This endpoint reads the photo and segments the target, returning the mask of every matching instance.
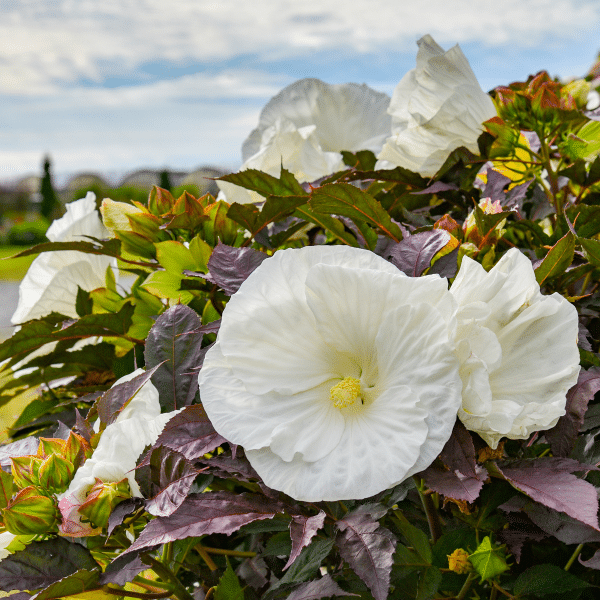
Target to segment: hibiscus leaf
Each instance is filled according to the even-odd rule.
[[[34,436],[32,436],[4,445],[0,446],[0,467],[10,469],[12,463],[10,458],[14,456],[26,456],[36,454],[39,446],[39,442],[38,438]]]
[[[25,590],[35,590],[49,585],[81,569],[92,570],[98,566],[88,550],[78,544],[68,542],[61,537],[41,542],[33,542],[27,546],[25,550],[18,551],[0,561],[0,590],[4,591]]]
[[[582,247],[585,255],[589,262],[596,267],[600,267],[600,241],[593,239],[579,238],[578,241]]]
[[[148,524],[126,553],[189,537],[197,537],[214,533],[220,533],[228,535],[248,523],[263,519],[270,519],[284,510],[282,504],[266,500],[264,496],[253,494],[241,494],[223,491],[189,495],[174,514],[166,517],[157,517]]]
[[[247,247],[243,248],[236,248],[219,243],[213,251],[208,262],[209,274],[209,280],[221,287],[227,295],[233,295],[239,288],[243,282],[268,256],[267,254]]]
[[[283,570],[288,569],[299,555],[302,549],[308,545],[319,529],[323,527],[325,517],[325,513],[322,509],[318,514],[310,517],[302,515],[293,516],[290,525],[290,534],[292,545],[292,549],[288,560]]]
[[[487,180],[486,185],[482,193],[482,198],[488,198],[493,201],[500,200],[503,205],[506,198],[506,196],[504,188],[511,182],[510,178],[505,176],[491,168],[487,170]]]
[[[363,171],[374,171],[377,159],[374,153],[369,150],[360,150],[356,152],[351,152],[343,150],[341,152],[343,159],[345,165]]]
[[[227,441],[215,431],[201,404],[186,407],[167,422],[154,447],[164,446],[180,453],[191,461],[196,460]]]
[[[452,434],[442,450],[440,457],[443,463],[451,470],[456,470],[466,476],[473,477],[477,477],[475,449],[471,435],[462,423],[458,419],[454,425]]]
[[[433,264],[428,272],[428,275],[437,274],[445,278],[450,279],[456,276],[458,269],[458,252],[460,247],[456,247],[454,250],[438,258]]]
[[[571,459],[551,458],[542,459],[517,461],[501,467],[496,464],[491,467],[497,469],[501,476],[513,486],[537,502],[552,509],[563,512],[589,526],[598,530],[598,500],[595,486],[571,474],[575,470],[589,470],[589,465],[583,465]]]
[[[358,596],[359,595],[344,591],[333,579],[327,574],[320,578],[306,583],[301,584],[297,587],[287,596],[287,600],[315,600],[323,598],[336,597]]]
[[[419,576],[415,598],[415,600],[431,600],[437,592],[442,580],[442,575],[440,571],[437,567],[430,566],[422,570]]]
[[[249,169],[219,177],[217,180],[225,181],[258,193],[265,197],[272,196],[297,196],[306,195],[305,191],[290,172],[282,167],[280,179],[258,170],[253,169]]]
[[[170,308],[158,317],[148,334],[144,352],[146,369],[153,369],[152,382],[158,391],[162,411],[172,411],[192,403],[198,389],[198,378],[195,369],[201,355],[201,347],[203,335],[194,332],[201,326],[201,321],[197,313],[186,305],[180,304]]]
[[[387,236],[398,243],[402,238],[402,234],[397,224],[393,222],[390,216],[374,197],[350,184],[344,183],[326,184],[311,191],[310,207],[312,211],[331,215],[335,214],[348,217],[355,221],[366,222],[380,230]]]
[[[143,506],[143,499],[137,497],[125,500],[121,502],[112,510],[108,522],[107,535],[109,538],[115,528],[122,524],[123,520]]]
[[[139,556],[135,554],[120,555],[107,566],[105,570],[100,576],[98,583],[104,585],[111,583],[118,585],[124,585],[130,582],[141,572],[148,569],[148,565],[144,564]]]
[[[336,238],[343,243],[353,247],[358,247],[358,243],[355,237],[345,230],[343,224],[337,219],[331,216],[310,211],[307,207],[297,207],[294,214],[298,217],[315,224],[321,227],[332,234]]]
[[[600,570],[600,550],[597,550],[593,556],[587,560],[583,560],[580,555],[578,558],[579,563],[583,565],[588,568],[591,568],[596,570]]]
[[[329,555],[334,543],[334,539],[319,539],[313,541],[308,546],[304,547],[298,557],[279,581],[270,588],[270,592],[285,584],[305,581],[315,575],[324,559]]]
[[[527,595],[544,596],[548,594],[562,594],[588,588],[590,584],[576,577],[558,566],[550,564],[539,564],[531,567],[519,575],[514,585],[514,593],[520,596]]]
[[[93,238],[94,242],[82,241],[45,242],[22,251],[12,256],[11,258],[17,258],[45,252],[64,251],[77,251],[92,254],[116,257],[120,257],[120,244],[119,240],[115,239],[104,241]]]
[[[145,508],[151,515],[164,517],[172,514],[184,501],[190,489],[195,478],[200,471],[193,466],[184,456],[167,448],[161,446],[152,450],[149,460],[151,481],[158,489],[152,497],[146,501]]]
[[[571,264],[573,260],[575,247],[575,236],[569,231],[566,235],[559,239],[549,251],[541,263],[535,270],[536,280],[540,286],[548,279],[562,274]]]
[[[78,571],[55,582],[33,597],[36,600],[58,600],[84,592],[91,589],[98,590],[99,571],[78,570]]]
[[[500,548],[492,546],[490,537],[486,536],[474,552],[469,556],[469,560],[477,573],[481,576],[481,581],[491,579],[504,572],[509,568],[506,562],[504,554]]]
[[[555,456],[567,457],[572,450],[579,432],[583,425],[585,415],[589,403],[600,389],[600,367],[593,367],[588,370],[581,370],[577,382],[567,393],[566,414],[560,418],[555,427],[544,433],[550,443],[552,451]]]
[[[124,408],[140,389],[145,384],[149,381],[159,365],[158,365],[123,383],[116,385],[105,392],[96,402],[94,406],[102,423],[108,425],[114,422]]]
[[[349,513],[335,523],[339,531],[336,540],[336,544],[342,557],[367,586],[376,600],[385,600],[388,596],[391,570],[393,563],[393,556],[396,545],[396,539],[390,531],[380,525],[377,519],[382,513],[369,514],[367,507],[364,505]]]
[[[432,465],[420,474],[428,487],[434,491],[439,493],[448,498],[465,501],[472,503],[477,499],[482,488],[487,475],[485,468],[478,465],[474,476],[467,476],[458,471],[447,471]]]
[[[394,517],[399,528],[402,534],[406,539],[408,543],[425,563],[431,564],[432,560],[432,552],[428,537],[425,533],[410,523],[403,513],[399,511],[394,511]]]
[[[434,229],[434,230],[422,232],[412,235],[404,237],[397,245],[393,247],[390,253],[391,257],[391,262],[403,272],[412,277],[418,277],[429,267],[434,256],[438,251],[442,249],[451,238],[449,233],[440,229]]]
[[[227,563],[227,568],[220,579],[215,591],[214,596],[215,600],[244,600],[244,593],[237,577],[230,564],[228,559],[226,559]]]
[[[429,180],[416,173],[402,167],[396,167],[393,169],[386,169],[370,171],[359,171],[351,173],[346,177],[349,181],[358,180],[366,180],[389,181],[411,186],[418,189],[422,189],[426,188]]]

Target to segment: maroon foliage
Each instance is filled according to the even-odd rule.
[[[302,515],[293,516],[290,526],[290,533],[292,544],[292,550],[284,569],[285,570],[294,562],[300,553],[303,547],[308,545],[318,530],[323,526],[325,518],[325,512],[321,510],[318,514],[310,517]]]

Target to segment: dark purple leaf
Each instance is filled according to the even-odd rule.
[[[454,425],[452,434],[442,450],[440,457],[443,463],[452,471],[457,471],[465,476],[478,478],[475,449],[471,435],[458,419]]]
[[[210,467],[210,472],[218,477],[228,478],[234,473],[238,479],[245,481],[255,480],[260,480],[260,477],[252,467],[246,457],[242,455],[234,458],[225,455],[218,455],[206,460],[198,461]]]
[[[293,516],[290,525],[290,533],[292,544],[292,549],[288,561],[282,570],[286,570],[296,559],[304,547],[308,545],[318,530],[322,528],[325,520],[325,513],[322,509],[318,514],[310,517],[299,515]]]
[[[417,233],[404,238],[392,249],[391,254],[393,264],[409,276],[416,277],[420,276],[424,270],[428,268],[434,255],[446,245],[450,239],[450,234],[444,230],[438,229]]]
[[[519,564],[523,545],[526,541],[540,541],[549,535],[533,523],[524,513],[519,512],[517,513],[509,513],[507,516],[509,527],[500,531],[497,538],[502,542],[506,544],[510,552],[514,556],[517,563]]]
[[[219,243],[212,253],[208,263],[210,280],[222,288],[227,295],[232,295],[238,290],[242,283],[269,255],[247,247],[245,248],[236,248]]]
[[[76,417],[76,421],[73,430],[80,435],[89,443],[94,433],[93,426],[92,428],[87,420],[88,419],[84,419],[77,408],[75,409]],[[95,399],[102,395],[100,393]]]
[[[328,573],[319,579],[301,584],[290,593],[286,600],[315,600],[323,598],[347,596],[357,596],[359,595],[342,590]]]
[[[139,556],[135,553],[119,556],[108,565],[105,571],[101,575],[99,579],[99,584],[104,585],[111,583],[118,585],[124,585],[133,580],[136,575],[145,570],[148,569],[148,565],[144,564]]]
[[[155,447],[162,445],[182,454],[187,460],[194,461],[227,441],[215,431],[202,405],[193,405],[186,407],[169,421],[158,438]]]
[[[39,446],[39,439],[33,436],[32,436],[4,445],[0,446],[0,465],[3,469],[10,470],[12,463],[10,459],[12,457],[33,455],[36,454]]]
[[[264,559],[259,556],[255,556],[245,560],[241,563],[236,572],[237,576],[243,579],[245,583],[258,590],[262,588],[269,583],[268,577],[268,569]]]
[[[218,333],[221,323],[221,318],[205,325],[203,325],[199,328],[188,333],[191,334],[199,334],[199,333],[203,334]]]
[[[88,550],[78,544],[68,542],[61,538],[57,538],[41,542],[33,542],[24,549],[4,558],[0,563],[0,590],[7,592],[17,590],[35,590],[49,585],[82,569],[92,570],[98,566]]]
[[[107,534],[109,537],[117,526],[121,525],[124,519],[143,506],[143,500],[140,498],[130,498],[118,504],[112,511],[109,517],[108,523]]]
[[[482,198],[489,198],[493,201],[500,200],[503,205],[506,196],[503,188],[512,181],[509,178],[496,171],[492,168],[487,169],[487,182],[482,194]]]
[[[427,274],[436,274],[449,279],[455,277],[458,270],[458,254],[459,246],[446,255],[442,256],[435,261]]]
[[[168,517],[157,517],[148,524],[134,543],[126,552],[130,552],[180,539],[218,533],[229,535],[244,525],[259,520],[272,518],[282,511],[282,505],[265,500],[263,496],[220,491],[200,494],[192,494],[187,497],[177,511]]]
[[[447,471],[432,465],[420,474],[429,488],[449,498],[466,501],[470,503],[474,502],[478,497],[483,486],[487,475],[487,470],[478,464],[475,469],[475,475],[471,477],[464,475],[458,471]]]
[[[593,351],[593,349],[589,339],[591,335],[588,329],[580,322],[579,324],[578,339],[577,343],[580,348],[587,351]]]
[[[600,570],[600,550],[597,550],[593,556],[587,560],[583,560],[580,555],[578,559],[581,565],[583,565],[588,568],[591,568],[596,570]]]
[[[564,513],[595,529],[598,529],[598,500],[595,486],[571,474],[573,471],[589,470],[590,466],[581,464],[571,459],[548,458],[546,459],[526,460],[518,461],[502,467],[495,465],[499,472],[511,485],[542,505]]]
[[[590,120],[600,121],[600,107],[590,111],[585,111],[584,114],[587,118],[592,119]]]
[[[390,576],[396,544],[396,539],[390,531],[380,525],[377,519],[383,515],[380,511],[373,514],[368,513],[368,507],[363,505],[357,509],[348,513],[336,523],[339,531],[336,541],[341,557],[348,563],[353,570],[365,583],[376,600],[385,600],[388,596],[390,581]]]
[[[34,600],[61,600],[64,598],[79,594],[93,588],[97,588],[97,583],[99,576],[99,571],[78,570],[78,571],[55,582],[43,590],[33,597]]]
[[[65,425],[62,421],[58,420],[58,426],[54,432],[53,431],[52,437],[58,439],[67,440],[71,432],[70,428]]]
[[[520,212],[522,209],[523,203],[525,199],[527,191],[534,180],[533,179],[516,186],[507,192],[506,199],[504,203],[504,208],[513,208]]]
[[[155,488],[158,488],[152,497],[148,499],[145,505],[147,511],[154,516],[166,517],[172,514],[184,501],[190,489],[195,478],[200,471],[193,466],[184,456],[168,448],[161,446],[152,450],[149,461],[150,467],[150,476]]]
[[[552,451],[555,456],[568,456],[572,450],[579,432],[583,424],[584,416],[587,410],[588,404],[594,397],[595,393],[600,390],[600,367],[593,367],[588,370],[581,370],[576,384],[567,392],[566,414],[560,418],[556,426],[545,433],[546,437],[550,443]]]
[[[95,406],[101,422],[107,425],[115,421],[120,413],[139,390],[152,376],[159,365],[146,371],[123,383],[116,385],[108,390],[96,401]]]
[[[431,185],[422,190],[415,192],[411,192],[412,195],[431,194],[446,191],[460,189],[455,184],[451,184],[445,183],[441,181],[436,181]]]
[[[190,333],[200,328],[201,320],[197,313],[185,305],[180,304],[172,307],[159,316],[148,335],[145,347],[145,361],[147,369],[156,367],[152,377],[152,382],[159,391],[160,404],[163,411],[172,411],[192,403],[198,388],[198,374],[193,372],[200,358],[203,333]]]

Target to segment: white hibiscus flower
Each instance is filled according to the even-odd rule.
[[[403,77],[395,89],[388,111],[392,116],[392,136],[388,138],[379,156],[378,168],[392,168],[400,166],[427,176],[433,176],[443,164],[450,153],[459,146],[465,146],[474,153],[479,153],[477,139],[483,130],[482,123],[497,114],[490,96],[483,92],[467,60],[458,45],[445,52],[429,34],[418,40],[417,66]]]
[[[390,131],[391,119],[387,112],[390,97],[366,86],[351,83],[331,85],[317,79],[302,79],[288,86],[270,100],[261,113],[258,126],[245,141],[242,148],[243,164],[240,170],[258,169],[278,177],[282,165],[296,176],[300,182],[312,181],[344,168],[341,151],[372,150],[377,155]],[[229,202],[244,203],[262,201],[263,197],[225,182],[217,182]]]
[[[87,522],[82,523],[78,509],[85,501],[90,489],[98,478],[106,483],[117,482],[127,478],[132,496],[141,497],[140,489],[135,479],[134,470],[138,459],[146,446],[154,444],[165,425],[178,411],[161,414],[158,391],[151,382],[147,381],[123,410],[114,422],[106,427],[93,454],[77,471],[67,490],[60,496],[59,508],[62,515],[60,530],[63,535],[76,536],[94,535],[97,531]],[[123,383],[142,373],[143,369],[139,369],[119,379],[114,385]]]
[[[578,321],[576,308],[558,293],[542,296],[530,260],[516,249],[510,249],[488,273],[476,262],[465,256],[450,291],[458,303],[456,340],[463,386],[463,403],[458,415],[467,428],[478,433],[492,448],[496,448],[501,438],[526,439],[533,431],[550,429],[565,412],[566,392],[576,383],[580,367],[577,345]]]
[[[226,306],[216,344],[208,351],[199,378],[201,400],[216,430],[229,441],[244,446],[249,461],[267,484],[299,500],[314,501],[368,497],[391,487],[427,467],[440,452],[451,432],[460,403],[461,383],[451,338],[454,325],[455,304],[444,280],[436,276],[409,278],[383,259],[366,250],[336,246],[319,246],[279,251],[262,263],[247,279]]]
[[[4,531],[6,532],[0,533],[0,561],[5,558],[11,554],[6,548],[12,543],[16,536],[8,531]]]
[[[42,317],[54,311],[73,318],[78,318],[75,307],[78,286],[87,291],[104,286],[107,268],[112,267],[116,272],[117,266],[116,258],[89,254],[76,251],[43,252],[32,263],[19,288],[19,302],[10,322],[18,325],[28,320]],[[108,232],[102,223],[96,210],[95,195],[89,191],[86,197],[66,205],[67,212],[63,217],[53,222],[46,234],[49,240],[55,242],[86,241],[85,235],[100,238],[108,237]]]

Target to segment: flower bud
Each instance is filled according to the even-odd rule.
[[[78,512],[84,517],[89,520],[93,527],[106,527],[110,515],[115,506],[124,500],[130,498],[131,494],[127,478],[117,482],[104,482],[100,479],[96,477],[96,482],[91,488],[84,503],[79,507]]]
[[[451,555],[447,555],[450,570],[458,574],[465,574],[472,570],[473,568],[469,560],[469,553],[461,548],[457,548]]]
[[[65,440],[54,438],[40,438],[39,449],[38,447],[37,457],[43,459],[53,454],[63,455],[65,450],[66,442]]]
[[[58,509],[54,499],[40,495],[33,485],[23,489],[16,495],[2,512],[5,528],[10,532],[16,535],[28,535],[48,532],[56,528],[58,521]]]
[[[114,201],[106,197],[102,202],[100,210],[105,227],[109,230],[111,238],[115,237],[115,231],[132,231],[132,227],[128,217],[130,215],[142,214],[144,212],[141,209],[128,203]]]
[[[12,466],[11,468],[14,484],[18,488],[26,488],[26,487],[38,484],[37,473],[37,468],[42,460],[32,456],[20,456],[18,457],[11,457]]]
[[[52,454],[39,466],[38,475],[39,485],[42,489],[55,494],[64,492],[67,488],[74,474],[75,470],[73,464],[66,459],[56,454]]]
[[[577,108],[585,108],[587,104],[589,91],[590,93],[591,85],[583,79],[579,79],[572,81],[566,85],[561,90],[561,98],[573,98]]]

